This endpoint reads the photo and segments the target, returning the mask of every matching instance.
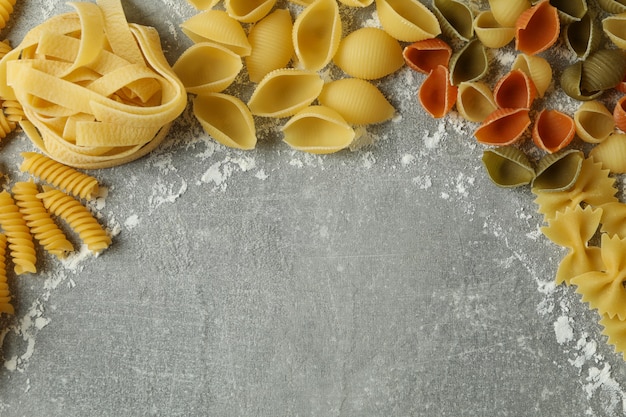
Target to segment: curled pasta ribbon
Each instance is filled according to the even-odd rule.
[[[11,295],[7,280],[6,265],[6,254],[7,240],[6,235],[0,233],[0,313],[14,314],[14,308],[11,303]]]
[[[0,85],[0,96],[7,100],[16,100],[22,107],[26,119],[19,122],[34,143],[47,155],[59,162],[77,168],[104,168],[129,162],[146,154],[158,146],[167,134],[172,121],[181,114],[187,103],[187,96],[183,85],[169,65],[163,54],[158,33],[154,28],[127,23],[119,0],[98,0],[97,4],[87,3],[70,3],[76,11],[54,17],[29,31],[20,44],[0,61]]]
[[[8,245],[14,265],[15,274],[36,273],[36,254],[33,239],[29,229],[18,207],[9,192],[5,191],[0,193],[0,225],[6,235]]]

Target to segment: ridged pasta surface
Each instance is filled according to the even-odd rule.
[[[25,273],[36,273],[36,256],[33,239],[29,229],[18,207],[9,192],[5,191],[0,193],[0,225],[7,236],[8,245],[14,265],[15,272],[19,275]]]
[[[59,217],[66,221],[73,230],[78,234],[80,238],[87,246],[90,251],[95,252],[99,252],[107,248],[111,243],[111,238],[98,222],[87,208],[76,199],[60,190],[47,186],[43,186],[43,193],[38,194],[38,197],[42,199],[45,207],[48,210],[54,215]]]
[[[4,234],[0,234],[0,313],[14,314],[14,308],[10,301],[11,301],[11,295],[7,280],[6,265],[6,253],[7,239]]]
[[[92,199],[98,192],[98,182],[95,178],[77,171],[72,168],[53,160],[45,155],[34,152],[25,152],[21,154],[24,158],[23,162],[20,169],[29,173],[77,197],[84,199]]]
[[[73,246],[62,231],[50,216],[43,203],[37,196],[40,193],[38,187],[33,181],[27,182],[19,182],[14,185],[13,190],[14,199],[26,223],[35,239],[42,245],[45,250],[59,258],[65,257],[68,253],[73,251]]]
[[[7,24],[12,13],[13,13],[14,7],[16,0],[0,0],[0,29],[4,28]]]

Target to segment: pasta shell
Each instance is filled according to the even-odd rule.
[[[604,32],[611,41],[618,47],[622,49],[626,49],[626,31],[625,27],[626,23],[626,11],[615,15],[609,16],[602,20],[602,27]]]
[[[539,160],[537,165],[535,178],[531,184],[533,191],[551,192],[564,191],[568,190],[574,186],[583,166],[584,154],[580,150],[569,149],[552,154],[548,154]]]
[[[519,17],[515,24],[516,28],[515,45],[516,49],[529,55],[534,55],[546,50],[556,42],[558,38],[560,30],[560,23],[557,9],[550,4],[549,0],[543,0],[523,12]]]
[[[473,25],[474,31],[479,40],[487,47],[497,49],[509,44],[515,38],[515,27],[503,27],[495,18],[492,11],[486,10],[479,13],[474,20]]]
[[[485,48],[477,38],[469,42],[460,50],[451,56],[449,67],[451,79],[453,85],[458,85],[462,82],[475,81],[483,77],[488,72],[488,59]]]
[[[512,70],[497,81],[494,89],[493,96],[497,105],[502,108],[530,108],[536,96],[536,89],[532,81],[525,72],[518,70]]]
[[[543,97],[550,85],[552,80],[552,69],[550,63],[544,58],[537,56],[533,56],[521,53],[516,56],[511,68],[513,70],[520,70],[527,74],[533,82],[539,97]]]
[[[210,41],[221,44],[241,56],[245,56],[249,55],[251,51],[251,47],[241,24],[222,10],[207,10],[193,16],[181,24],[181,29],[193,42],[197,43]]]
[[[261,20],[250,29],[248,39],[252,47],[251,54],[245,58],[246,66],[250,80],[255,83],[260,82],[262,78],[270,72],[274,70],[286,67],[291,60],[294,54],[294,49],[291,37],[293,25],[289,11],[285,9],[278,9],[266,17]]]
[[[583,61],[579,61],[566,67],[563,71],[561,75],[560,83],[563,90],[568,96],[581,101],[593,100],[600,96],[603,92],[602,90],[590,91],[583,89],[582,85]]]
[[[395,111],[394,107],[390,104],[378,88],[369,82],[358,78],[347,78],[339,80],[333,81],[325,84],[318,98],[319,103],[324,106],[334,109],[344,118],[347,123],[357,125],[363,125],[383,122],[390,119],[393,115]]]
[[[440,118],[446,115],[455,104],[457,93],[457,87],[451,85],[448,69],[440,65],[429,74],[420,87],[418,93],[418,99],[424,109],[434,118]]]
[[[248,23],[257,22],[267,15],[274,6],[277,0],[225,0],[225,9],[230,16],[241,22]]]
[[[295,53],[301,66],[305,69],[315,71],[322,69],[331,61],[339,46],[342,33],[342,25],[336,0],[315,0],[300,13],[294,23],[292,34]]]
[[[201,42],[193,45],[182,54],[175,63],[172,68],[183,84],[188,93],[196,94],[200,94],[212,92],[219,92],[227,88],[235,79],[243,66],[241,57],[233,52],[229,49],[218,44],[207,42]]]
[[[316,72],[303,70],[289,69],[279,69],[269,73],[257,86],[248,102],[248,105],[253,115],[279,118],[291,116],[308,106],[318,97],[323,87],[324,82]]]
[[[200,95],[195,98],[193,102],[193,110],[194,114],[206,132],[210,135],[217,141],[222,144],[229,147],[241,149],[253,149],[256,145],[257,140],[256,135],[256,131],[252,115],[244,103],[236,97],[221,93],[211,93],[204,95]]]
[[[478,142],[488,145],[499,145],[497,146],[511,145],[519,140],[530,123],[529,110],[520,108],[516,109],[505,108],[496,110],[488,116],[478,128],[474,134]]]
[[[303,6],[307,6],[313,3],[316,0],[289,0],[290,2]]]
[[[517,20],[523,12],[531,7],[531,3],[530,0],[489,0],[490,9],[496,21],[500,23],[501,26],[506,27],[514,27]]]
[[[580,21],[588,12],[587,0],[550,0],[550,4],[556,8],[558,12],[561,22],[565,24],[569,24],[576,21]]]
[[[403,57],[406,64],[414,70],[423,73],[428,74],[439,65],[448,66],[450,58],[452,54],[452,48],[444,41],[438,38],[433,38],[415,42],[407,46],[403,50]]]
[[[626,131],[626,96],[622,96],[615,105],[613,112],[613,116],[615,125],[622,131]]]
[[[413,42],[426,39],[433,38],[441,33],[441,28],[436,17],[427,7],[417,0],[375,0],[376,8],[379,20],[384,30],[396,39],[406,42]]]
[[[613,115],[601,102],[593,100],[585,102],[578,107],[574,114],[574,120],[576,128],[576,134],[584,141],[588,143],[599,143],[606,139],[614,130],[616,126]]]
[[[591,54],[582,64],[582,71],[581,86],[584,90],[591,91],[603,91],[618,86],[623,79],[626,72],[626,57],[625,52],[617,49],[601,49]]]
[[[554,153],[562,149],[569,144],[573,140],[575,133],[575,125],[573,119],[567,115],[556,110],[549,110],[545,109],[540,111],[535,120],[532,132],[533,142],[540,148],[550,153]]]
[[[601,39],[601,33],[599,28],[589,14],[585,14],[580,20],[571,23],[565,26],[564,31],[564,36],[565,42],[569,49],[579,58],[583,60],[587,58],[590,54],[598,49]]]
[[[348,147],[355,137],[355,132],[341,116],[334,110],[324,106],[312,106],[299,112],[290,119],[282,128],[285,142],[295,149],[317,154],[324,154],[336,152]]]
[[[621,174],[626,173],[626,134],[622,133],[615,133],[611,135],[601,143],[597,145],[590,151],[589,156],[593,158],[595,162],[601,162],[604,169],[609,169],[612,174]]]
[[[214,6],[220,1],[218,0],[187,0],[187,2],[199,10],[206,10],[210,9]]]
[[[600,7],[609,13],[616,14],[626,12],[626,3],[622,0],[597,0]]]
[[[355,7],[366,7],[372,4],[374,0],[338,0],[342,3],[348,6]]]
[[[473,14],[471,9],[465,4],[455,0],[433,0],[433,8],[435,16],[438,18],[442,32],[447,36],[451,38],[467,41],[472,38],[474,34],[473,25]]]
[[[484,150],[482,160],[485,167],[491,180],[497,185],[504,188],[512,188],[530,184],[535,176],[535,172],[528,158],[524,152],[517,148],[512,146],[504,146]]]
[[[382,29],[371,27],[365,27],[352,32],[342,40],[333,59],[334,63],[346,73],[351,76],[368,80],[381,78],[398,70],[404,65],[403,51],[398,41]]]
[[[458,87],[456,103],[456,108],[459,114],[466,120],[474,122],[483,122],[487,116],[497,109],[493,95],[489,85],[483,82],[462,82]]]

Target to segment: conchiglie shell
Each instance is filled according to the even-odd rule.
[[[242,68],[242,64],[241,57],[233,52],[229,49],[218,44],[207,42],[201,42],[193,45],[184,52],[175,63],[172,68],[183,84],[188,93],[199,94],[222,91],[232,84]]]
[[[451,85],[448,70],[446,67],[440,65],[429,74],[420,87],[418,93],[418,99],[423,108],[434,118],[440,118],[446,115],[455,104],[457,93],[457,87]]]
[[[626,132],[626,96],[622,96],[615,105],[613,112],[613,116],[615,125],[621,130]]]
[[[609,13],[616,14],[626,12],[626,5],[623,1],[619,0],[597,0],[597,1],[601,8],[602,8]]]
[[[303,6],[307,6],[313,3],[316,0],[288,0],[291,2],[295,4],[297,4]]]
[[[617,46],[622,49],[626,49],[626,12],[615,15],[609,16],[602,20],[602,27],[604,32],[611,41]]]
[[[451,56],[449,67],[452,85],[458,85],[462,82],[475,81],[483,77],[488,72],[488,59],[485,48],[479,40],[475,39],[469,42],[460,50]]]
[[[615,129],[616,126],[613,115],[604,104],[594,100],[585,102],[578,107],[574,114],[574,120],[576,128],[576,134],[584,141],[588,143],[599,143],[606,139]]]
[[[252,27],[249,32],[248,39],[252,47],[251,55],[245,57],[245,61],[250,80],[256,83],[260,82],[262,78],[270,72],[287,66],[294,54],[294,49],[291,37],[293,26],[290,13],[285,9],[279,9],[264,18]]]
[[[516,22],[515,48],[520,51],[529,55],[534,55],[544,51],[550,47],[557,41],[560,31],[560,22],[557,9],[550,4],[549,0],[543,0],[521,14]]]
[[[221,44],[241,56],[249,55],[251,51],[251,47],[241,24],[222,10],[207,10],[193,16],[181,24],[181,29],[193,42],[197,43],[209,41]]]
[[[403,50],[403,57],[407,65],[414,70],[423,73],[428,74],[439,65],[448,66],[450,58],[452,54],[452,48],[444,41],[439,38],[433,38],[415,42],[407,46]]]
[[[187,0],[187,2],[193,6],[198,10],[206,10],[210,9],[214,6],[220,1],[218,0]]]
[[[380,28],[366,27],[354,31],[344,38],[341,42],[333,60],[335,64],[350,76],[369,80],[381,78],[398,70],[404,65],[403,51],[398,41]]]
[[[331,61],[339,46],[342,34],[342,25],[336,0],[315,0],[298,15],[294,23],[292,37],[295,53],[299,61],[299,65],[305,69],[315,71],[322,69]]]
[[[299,150],[317,154],[326,154],[339,151],[349,146],[355,137],[355,132],[341,116],[334,110],[324,106],[312,106],[302,110],[293,116],[281,129],[284,135],[284,141],[293,148]]]
[[[531,7],[531,3],[530,0],[489,0],[490,9],[496,21],[500,23],[501,26],[506,27],[514,27],[517,20],[523,12]]]
[[[455,0],[433,0],[433,10],[436,17],[438,18],[443,34],[451,38],[467,41],[472,38],[474,34],[473,25],[473,15],[472,11],[467,5]]]
[[[475,132],[474,135],[478,142],[488,145],[496,145],[500,146],[509,145],[519,141],[526,129],[531,123],[528,109],[510,109],[497,109],[487,117]]]
[[[586,0],[550,0],[550,4],[556,8],[558,12],[560,19],[563,24],[569,24],[573,22],[580,21],[584,16],[588,14],[588,8]]]
[[[266,16],[274,6],[277,0],[225,0],[225,9],[230,16],[241,22],[248,23],[256,22]]]
[[[367,81],[356,78],[347,78],[329,82],[325,84],[318,98],[319,103],[324,106],[334,109],[344,118],[347,123],[357,125],[365,125],[383,122],[390,119],[395,112],[394,108],[387,100],[377,87]]]
[[[338,0],[342,3],[348,6],[353,7],[366,7],[372,4],[374,0]]]
[[[527,74],[520,70],[511,70],[496,82],[493,93],[494,99],[497,105],[502,108],[530,108],[536,96],[536,89],[533,82]]]
[[[462,82],[458,87],[456,106],[458,113],[466,120],[474,122],[483,122],[487,117],[497,109],[497,105],[493,97],[493,94],[489,85],[483,82]]]
[[[535,145],[549,153],[553,153],[557,152],[570,144],[574,137],[575,133],[575,125],[573,119],[560,111],[554,110],[542,109],[535,119],[535,123],[532,132],[532,138]]]
[[[595,162],[601,162],[604,169],[609,169],[610,172],[614,174],[621,174],[626,173],[626,134],[622,133],[615,133],[611,135],[601,143],[597,145],[590,151],[589,156],[592,157]]]
[[[436,17],[427,7],[417,0],[376,0],[376,8],[379,20],[384,30],[396,39],[406,42],[413,42],[426,39],[433,38],[441,33],[441,27]]]
[[[598,49],[602,36],[600,29],[595,23],[590,14],[586,14],[581,20],[573,22],[565,26],[564,31],[564,36],[565,42],[569,49],[580,59],[585,60],[590,54]]]
[[[479,13],[474,20],[473,25],[475,34],[478,38],[486,47],[495,49],[503,47],[511,42],[515,36],[515,27],[504,27],[499,24],[491,11],[486,10]]]
[[[535,172],[528,158],[524,152],[517,148],[512,146],[505,146],[488,149],[483,152],[482,161],[486,169],[491,180],[497,185],[504,188],[512,188],[530,184],[535,176]]]
[[[241,149],[253,149],[256,145],[257,138],[253,119],[252,115],[244,103],[236,97],[221,93],[211,93],[204,95],[200,95],[195,98],[193,102],[193,108],[194,114],[201,124],[205,131],[217,141],[226,146]]]
[[[511,68],[513,70],[520,70],[527,74],[528,76],[533,82],[539,97],[543,97],[550,85],[552,80],[552,68],[549,62],[544,58],[537,56],[533,56],[521,53],[516,56]]]
[[[584,157],[583,152],[575,149],[570,149],[551,154],[547,154],[538,162],[536,170],[536,176],[531,185],[532,191],[552,192],[565,191],[573,187],[580,174],[582,168]]]
[[[579,61],[566,67],[561,74],[560,84],[563,90],[568,96],[581,101],[593,100],[600,96],[603,92],[603,90],[593,91],[587,91],[583,89],[581,85],[582,81],[583,61]]]
[[[625,52],[617,49],[601,49],[591,54],[582,64],[582,71],[581,86],[584,90],[591,91],[601,91],[616,87],[623,79],[626,72],[626,57]]]
[[[319,95],[323,87],[324,82],[316,72],[303,70],[289,69],[280,69],[271,72],[258,84],[249,100],[248,105],[253,115],[279,118],[291,116],[310,105]]]

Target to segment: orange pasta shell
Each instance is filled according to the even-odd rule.
[[[557,9],[549,3],[549,0],[543,0],[527,10],[520,15],[516,23],[516,41],[515,43],[516,49],[529,55],[534,55],[546,50],[555,43],[559,36],[560,30],[560,23]]]
[[[516,109],[508,108],[498,109],[491,113],[479,127],[475,132],[475,137],[478,142],[489,145],[496,145],[501,146],[513,144],[519,140],[526,129],[530,124],[529,110],[521,108]]]
[[[575,132],[575,124],[573,119],[567,115],[556,110],[550,110],[544,109],[538,114],[533,127],[532,134],[533,142],[540,148],[550,153],[554,153],[562,149],[569,144],[573,140]]]
[[[440,65],[432,70],[421,86],[418,92],[419,101],[425,110],[435,118],[440,118],[446,115],[455,104],[458,90],[457,87],[451,84],[448,70],[444,65]]]

